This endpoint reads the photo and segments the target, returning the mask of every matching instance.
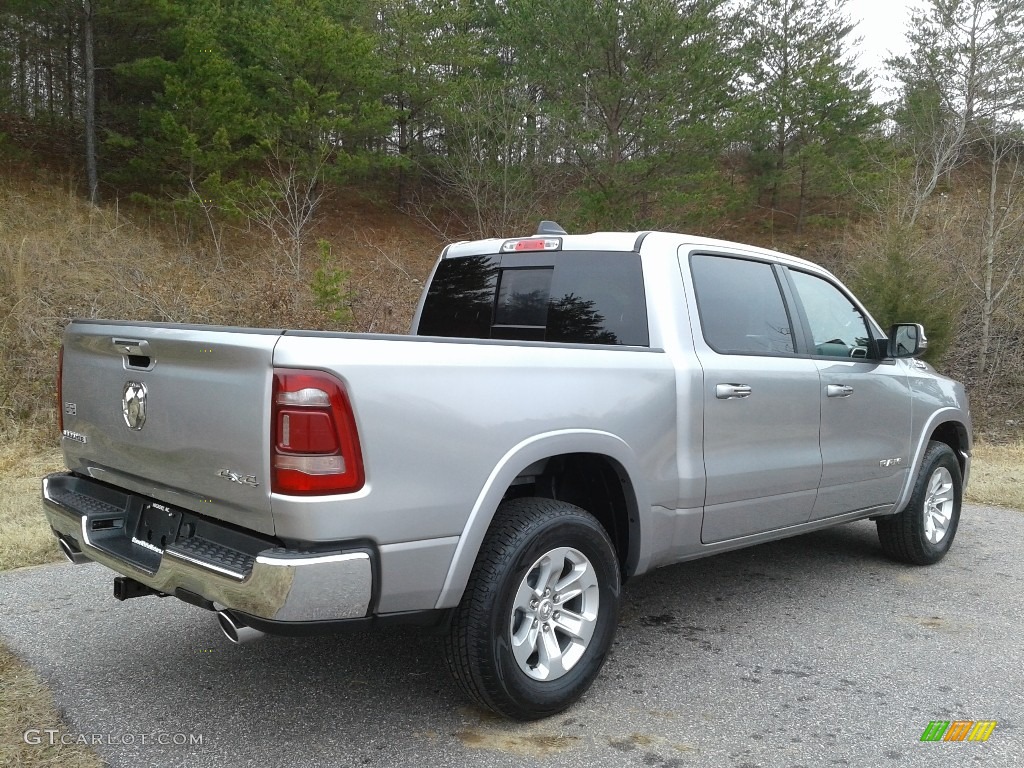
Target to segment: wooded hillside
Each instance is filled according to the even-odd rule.
[[[885,104],[851,58],[851,26],[840,0],[137,0],[7,0],[0,8],[0,161],[7,172],[0,244],[0,409],[11,426],[36,412],[50,375],[38,355],[53,355],[58,327],[72,315],[138,312],[156,318],[362,327],[359,309],[380,304],[378,283],[358,281],[382,263],[404,298],[423,274],[405,263],[411,241],[422,243],[414,263],[429,264],[435,242],[426,231],[445,239],[525,233],[541,218],[555,218],[571,231],[657,228],[689,231],[775,246],[824,263],[850,282],[881,323],[918,319],[929,329],[932,363],[970,383],[980,425],[998,436],[1024,427],[1024,354],[1021,350],[1024,241],[1024,0],[928,0],[909,28],[910,53],[890,62],[899,89]],[[48,247],[21,205],[53,196],[52,180],[103,210],[86,216],[113,236],[124,226],[157,243],[130,258],[159,287],[135,304],[108,302],[101,293],[55,305],[45,279],[26,282],[26,254]],[[400,212],[413,235],[378,238],[355,221],[368,210]],[[212,285],[233,285],[240,268],[256,295],[230,289],[205,308]],[[181,279],[174,309],[148,307],[164,290],[172,274]],[[52,186],[37,197],[23,192],[42,172]],[[285,299],[274,303],[256,289],[268,280]],[[230,298],[244,295],[267,310],[257,314]],[[114,253],[95,242],[90,261]],[[397,237],[406,253],[385,253]]]

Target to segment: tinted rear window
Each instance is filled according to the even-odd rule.
[[[425,302],[417,331],[419,335],[641,346],[649,345],[644,289],[639,255],[635,253],[575,252],[565,251],[547,254],[512,254],[445,259],[439,264]]]

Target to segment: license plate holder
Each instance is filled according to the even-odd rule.
[[[143,506],[136,532],[137,539],[161,550],[175,541],[181,521],[181,513],[164,505],[156,503],[150,503]]]

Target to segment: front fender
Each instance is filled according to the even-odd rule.
[[[899,498],[893,509],[893,513],[900,513],[909,502],[919,473],[928,444],[939,427],[945,424],[952,424],[960,434],[963,466],[963,482],[965,489],[968,481],[971,461],[971,422],[969,412],[959,408],[943,408],[933,413],[918,436],[914,454],[914,461]]]

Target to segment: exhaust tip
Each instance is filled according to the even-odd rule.
[[[264,633],[250,627],[246,625],[227,611],[222,610],[217,612],[217,619],[222,632],[227,639],[233,644],[240,645],[262,637]]]
[[[61,536],[58,540],[59,548],[69,562],[77,565],[85,563],[91,560],[81,552],[73,542]]]

